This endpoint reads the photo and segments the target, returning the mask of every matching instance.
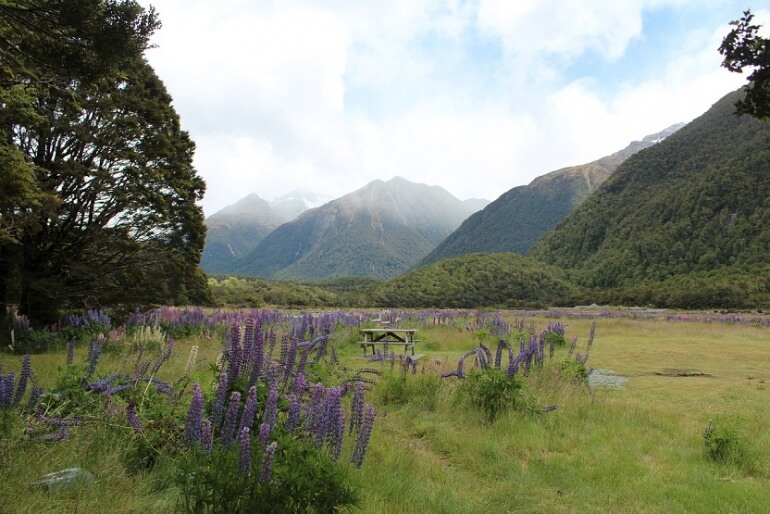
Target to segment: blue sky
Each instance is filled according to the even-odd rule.
[[[622,148],[632,140],[699,116],[721,97],[744,83],[745,77],[722,70],[717,49],[730,23],[749,6],[734,1],[696,0],[364,0],[158,0],[153,2],[163,23],[146,56],[170,91],[185,128],[197,143],[196,166],[209,185],[203,204],[207,216],[253,192],[268,200],[297,189],[308,189],[329,197],[338,197],[375,180],[401,176],[415,182],[441,186],[461,199],[476,197],[493,200],[509,189],[557,168],[589,162]],[[760,23],[767,24],[770,14],[758,6],[753,9]]]

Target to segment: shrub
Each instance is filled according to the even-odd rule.
[[[503,412],[514,407],[519,396],[522,384],[515,374],[507,375],[503,370],[489,367],[485,369],[475,369],[467,374],[465,380],[461,381],[458,392],[463,400],[484,413],[487,421],[492,422]]]
[[[240,448],[236,443],[229,447],[215,443],[208,455],[198,445],[180,457],[176,481],[182,492],[184,511],[194,513],[212,512],[231,513],[261,513],[334,512],[356,504],[357,497],[345,467],[336,462],[324,451],[314,445],[308,439],[284,434],[274,435],[276,441],[271,450],[260,448],[252,451],[252,460],[244,467]],[[271,479],[265,479],[264,458],[267,451],[275,451]]]
[[[746,460],[748,455],[746,441],[735,420],[720,419],[715,421],[711,421],[705,429],[703,434],[705,451],[707,459],[713,462],[735,464],[741,466],[747,464]]]
[[[14,330],[12,333],[12,343],[11,348],[14,353],[19,354],[33,354],[60,349],[64,346],[64,340],[59,333],[45,330],[26,329],[28,330]]]

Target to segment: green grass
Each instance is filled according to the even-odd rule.
[[[510,409],[489,423],[482,413],[457,400],[457,379],[435,379],[437,373],[454,369],[459,356],[477,344],[477,337],[460,322],[449,326],[421,326],[417,352],[426,369],[404,379],[387,362],[366,400],[375,402],[378,416],[364,467],[353,472],[363,499],[357,512],[388,513],[561,512],[766,512],[770,479],[770,408],[767,387],[770,377],[770,328],[716,323],[635,319],[600,318],[588,365],[628,376],[628,381],[622,389],[592,389],[559,381],[555,365],[525,380],[525,388],[541,406],[558,404],[558,410],[538,415]],[[168,484],[169,466],[134,475],[127,473],[123,461],[131,433],[127,427],[90,426],[73,429],[71,438],[56,444],[28,441],[20,421],[0,444],[0,512],[173,512],[179,495]],[[711,420],[733,421],[746,445],[739,462],[713,462],[706,457],[703,431]],[[182,372],[192,343],[201,346],[193,380],[211,382],[209,367],[221,350],[220,340],[178,340],[171,362],[163,370],[170,379]],[[72,466],[82,466],[98,476],[93,487],[69,491],[44,492],[30,489],[27,485],[45,473]],[[364,366],[380,367],[362,359],[356,334],[345,328],[333,340],[342,365],[352,370]],[[41,386],[51,385],[65,354],[33,355],[33,369]],[[565,319],[567,341],[577,336],[584,345],[591,320]],[[121,367],[121,352],[107,354],[100,364],[105,371]],[[18,358],[2,354],[3,372],[18,368]],[[672,370],[688,371],[702,376],[669,376]],[[533,319],[539,331],[545,327],[546,319]]]

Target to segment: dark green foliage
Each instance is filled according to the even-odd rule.
[[[734,27],[723,40],[719,50],[724,57],[722,66],[733,72],[742,73],[745,67],[753,70],[748,79],[749,83],[745,90],[746,96],[735,103],[737,114],[748,114],[761,119],[770,119],[770,40],[759,36],[758,32],[761,26],[752,24],[753,14],[748,10],[743,13],[743,17],[730,23]]]
[[[423,307],[456,308],[500,306],[505,307],[540,307],[557,304],[562,305],[571,303],[575,290],[560,270],[514,254],[474,254],[451,259],[446,259],[419,269],[382,284],[373,291],[373,302],[377,305],[392,307]]]
[[[482,412],[488,422],[494,421],[501,413],[516,407],[521,398],[522,383],[516,374],[507,375],[504,369],[489,367],[484,369],[475,369],[468,373],[465,379],[460,382],[458,392],[463,400]]]
[[[337,512],[356,503],[357,499],[348,474],[344,467],[331,459],[326,452],[317,448],[305,438],[283,435],[277,438],[278,443],[272,482],[260,483],[258,464],[261,460],[261,453],[255,450],[251,473],[245,475],[240,468],[237,444],[228,449],[216,444],[209,455],[203,455],[197,447],[180,455],[175,481],[183,496],[182,510],[191,513],[318,513]]]
[[[30,330],[21,331],[14,331],[12,348],[14,353],[19,354],[34,354],[63,348],[66,341],[60,333],[43,329],[41,330]]]
[[[124,0],[36,0],[0,6],[0,38],[7,42],[0,51],[0,158],[10,169],[14,181],[0,190],[0,215],[0,306],[11,300],[37,325],[56,322],[61,307],[131,302],[206,302],[205,278],[196,270],[205,233],[201,209],[194,203],[203,196],[204,184],[192,167],[193,143],[181,128],[169,95],[142,54],[159,23],[152,9],[145,11],[138,3]]]
[[[659,300],[665,284],[671,287],[667,305],[702,307],[710,305],[714,296],[723,297],[723,302],[736,306],[746,305],[739,292],[718,277],[730,276],[762,282],[760,271],[767,265],[770,252],[770,177],[770,127],[752,118],[733,116],[733,103],[743,95],[737,91],[722,99],[705,114],[662,142],[631,157],[587,200],[532,249],[531,257],[570,270],[573,277],[600,297],[609,289],[618,295],[606,294],[625,304],[624,293],[639,301],[648,293],[652,302]],[[687,274],[694,278],[707,276],[717,289],[698,291],[687,285]]]
[[[703,440],[707,459],[713,462],[734,464],[740,466],[746,463],[748,455],[748,450],[745,438],[736,419],[720,418],[719,420],[711,421],[705,429],[703,435]]]
[[[589,372],[585,363],[571,358],[569,358],[559,363],[559,375],[565,380],[574,384],[587,384]]]
[[[212,278],[208,281],[214,304],[224,306],[243,306],[258,307],[267,305],[276,306],[299,307],[325,307],[339,305],[338,295],[325,289],[316,286],[269,280],[256,277],[229,277],[221,279]]]

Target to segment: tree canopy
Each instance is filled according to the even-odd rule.
[[[152,32],[160,26],[154,12],[127,0],[36,0],[21,2],[0,0],[0,164],[5,172],[0,189],[0,303],[18,302],[20,311],[38,322],[53,322],[60,307],[71,305],[97,306],[108,303],[199,301],[206,300],[206,280],[197,268],[205,236],[202,210],[196,204],[206,187],[191,164],[195,145],[181,126],[170,95],[143,55]]]
[[[740,19],[730,22],[734,28],[724,38],[719,50],[724,57],[722,66],[733,72],[742,73],[745,67],[754,70],[748,77],[748,84],[745,97],[736,103],[737,114],[749,114],[760,119],[770,119],[770,40],[759,36],[758,32],[761,26],[752,23],[753,15],[748,9]]]

